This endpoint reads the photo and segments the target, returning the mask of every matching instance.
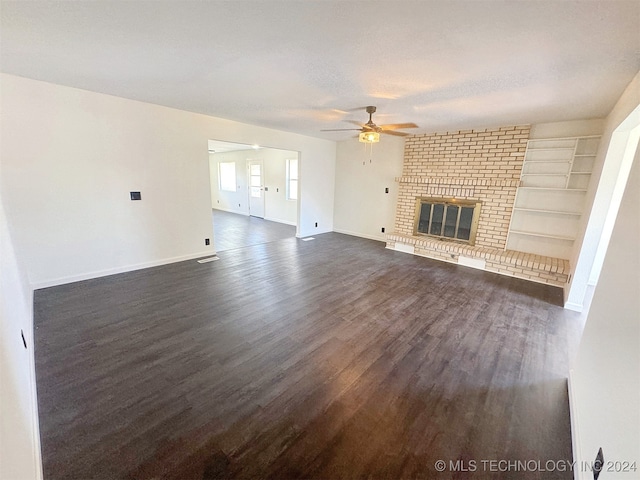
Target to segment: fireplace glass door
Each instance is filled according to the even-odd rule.
[[[419,198],[417,203],[415,235],[426,235],[459,241],[473,245],[475,238],[475,233],[481,202],[450,199]]]

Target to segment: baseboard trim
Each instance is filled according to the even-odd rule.
[[[566,302],[563,308],[580,313],[582,312],[584,307],[583,304],[579,304],[574,302]]]
[[[350,231],[341,229],[334,229],[333,231],[337,233],[353,236],[367,239],[372,240],[385,242],[386,240],[384,235],[371,235],[360,233]]]
[[[210,250],[191,254],[173,257],[135,264],[97,271],[46,280],[32,283],[30,287],[34,290],[45,288],[97,278],[148,268],[189,260],[216,255],[216,252]]]
[[[583,476],[580,468],[576,468],[582,460],[581,447],[578,432],[578,413],[575,404],[572,377],[573,373],[573,369],[570,368],[568,380],[568,389],[569,407],[571,431],[573,461],[576,466],[573,470],[573,476],[574,480],[583,480]]]
[[[212,207],[212,210],[217,210],[225,212],[237,214],[245,216],[249,216],[249,213],[245,211],[241,211],[230,209],[223,208],[219,207]]]
[[[298,225],[294,222],[292,222],[284,220],[271,217],[266,217],[265,215],[264,220],[274,222],[288,225],[292,226],[296,226]]]
[[[31,438],[33,458],[34,471],[36,480],[42,480],[44,477],[42,458],[41,441],[39,419],[39,410],[37,394],[37,387],[35,367],[35,334],[34,311],[34,290],[31,288],[29,292],[29,317],[31,321],[31,329],[29,342],[32,347],[29,356],[29,381],[31,393],[31,406],[30,411],[33,416],[31,427]]]

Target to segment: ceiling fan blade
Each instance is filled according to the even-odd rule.
[[[325,129],[320,131],[341,131],[358,130],[364,133],[375,132],[398,136],[405,136],[409,135],[408,133],[396,131],[396,130],[408,128],[418,128],[417,124],[411,122],[403,123],[376,125],[372,119],[372,115],[376,112],[377,108],[374,106],[367,106],[365,110],[369,115],[369,119],[365,124],[352,120],[343,120],[361,128],[355,129]]]
[[[409,133],[391,130],[382,130],[380,133],[396,136],[405,136],[410,135]]]
[[[345,128],[347,129],[322,129],[319,131],[326,131],[324,132],[335,131],[359,131],[362,129],[349,128]]]
[[[400,123],[396,124],[390,124],[380,125],[380,127],[384,130],[393,130],[409,128],[419,128],[417,127],[419,126],[414,123]]]

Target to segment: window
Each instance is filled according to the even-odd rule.
[[[235,162],[219,162],[219,187],[221,191],[227,191],[236,192],[236,167]]]
[[[416,217],[414,228],[414,235],[425,235],[474,245],[481,203],[480,201],[468,200],[423,198],[417,198]]]
[[[288,200],[297,200],[298,196],[298,159],[287,159],[287,190],[286,194]]]

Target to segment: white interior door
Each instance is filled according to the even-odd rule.
[[[264,192],[263,169],[263,160],[251,160],[248,162],[249,178],[249,215],[257,217],[264,218],[265,205],[264,204]]]

